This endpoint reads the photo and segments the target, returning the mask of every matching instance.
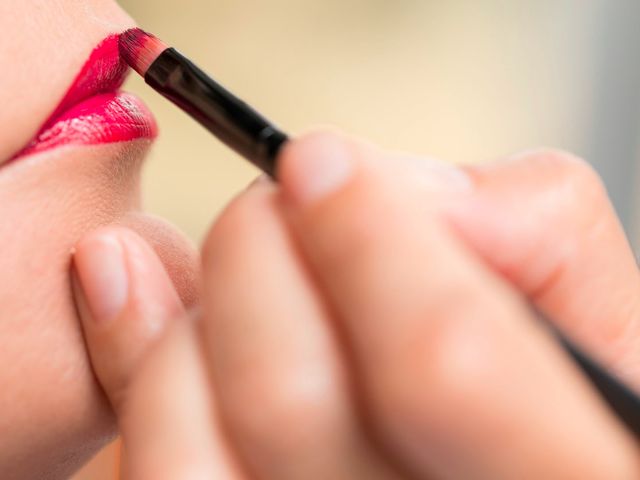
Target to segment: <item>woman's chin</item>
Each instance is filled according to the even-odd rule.
[[[94,147],[70,147],[21,160],[17,164],[4,166],[0,170],[0,234],[3,241],[3,269],[0,273],[2,315],[0,337],[11,340],[0,349],[0,361],[8,367],[0,371],[0,385],[11,386],[0,391],[0,405],[3,409],[0,442],[0,478],[66,478],[116,435],[115,418],[92,372],[71,292],[70,271],[72,247],[88,232],[103,225],[118,224],[134,230],[152,245],[165,265],[187,307],[195,306],[198,298],[199,264],[197,252],[192,243],[165,221],[139,212],[139,171],[149,145],[148,140]]]
[[[199,256],[193,243],[182,233],[164,219],[143,212],[131,212],[121,218],[117,223],[134,231],[144,238],[155,250],[173,281],[177,291],[188,310],[197,305],[199,297],[200,275],[200,265]]]

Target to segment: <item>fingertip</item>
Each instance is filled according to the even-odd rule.
[[[127,228],[118,226],[106,226],[89,233],[79,241],[74,249],[73,264],[73,271],[88,307],[93,322],[107,322],[133,309],[150,314],[157,314],[157,305],[165,308],[166,314],[177,313],[182,310],[182,304],[162,262],[154,250],[142,237]],[[154,296],[161,296],[161,301],[149,302]]]
[[[161,261],[152,248],[138,235],[124,227],[108,226],[92,232],[79,241],[75,249],[72,273],[73,291],[86,342],[95,372],[114,408],[118,409],[132,373],[141,358],[170,321],[184,314],[184,308],[174,287]]]
[[[126,253],[127,263],[131,286],[127,307],[130,312],[129,315],[135,315],[139,318],[145,317],[172,318],[184,312],[184,307],[173,283],[161,260],[153,248],[141,237],[137,233],[125,228],[120,228],[117,232],[120,241],[124,246]]]
[[[322,130],[306,134],[299,138],[291,141],[285,148],[280,159],[278,174],[285,198],[291,205],[300,207],[321,201],[325,197],[335,192],[349,182],[357,169],[359,157],[358,152],[359,146],[356,141],[334,131]]]

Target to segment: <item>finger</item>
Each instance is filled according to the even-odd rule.
[[[235,479],[229,455],[215,428],[211,400],[191,325],[170,279],[154,251],[135,233],[120,227],[108,227],[89,234],[77,245],[74,260],[75,287],[76,299],[95,372],[116,410],[125,445],[125,462],[127,478],[146,480],[197,478]]]
[[[203,329],[210,367],[218,395],[220,414],[235,446],[257,479],[339,479],[360,478],[377,479],[390,478],[389,467],[379,460],[359,430],[347,392],[345,374],[327,318],[327,313],[294,249],[278,212],[275,186],[265,181],[255,185],[228,208],[214,227],[205,244],[204,267],[205,284]]]
[[[120,421],[124,442],[124,466],[125,478],[133,480],[198,480],[202,479],[239,480],[245,478],[228,446],[215,415],[215,400],[209,388],[207,376],[192,322],[186,321],[174,324],[144,360],[131,387]]]
[[[444,204],[445,212],[463,238],[494,267],[529,296],[545,312],[579,340],[599,354],[624,376],[640,387],[640,325],[637,321],[640,313],[640,276],[633,253],[600,180],[592,169],[580,160],[560,152],[543,151],[528,153],[508,160],[466,168],[474,183],[471,194],[457,196]]]
[[[443,478],[635,478],[638,474],[633,442],[548,337],[529,318],[526,309],[510,289],[460,244],[407,189],[408,183],[396,181],[369,161],[356,144],[327,135],[316,135],[289,145],[282,156],[280,175],[289,222],[302,251],[343,323],[372,419],[381,439],[413,468],[424,474],[434,471]],[[505,456],[505,441],[509,446],[509,455]]]
[[[115,409],[120,407],[131,377],[140,360],[170,322],[185,315],[184,308],[172,283],[157,255],[138,235],[122,227],[106,227],[89,234],[77,244],[74,258],[73,281],[76,301],[93,367],[97,377]]]

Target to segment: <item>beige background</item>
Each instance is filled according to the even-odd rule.
[[[333,124],[390,148],[417,151],[457,162],[482,160],[536,145],[579,146],[590,99],[589,62],[583,55],[591,41],[588,27],[598,8],[584,8],[585,2],[499,2],[452,2],[409,0],[247,0],[123,0],[123,4],[142,25],[196,60],[203,68],[293,134],[318,124]],[[162,134],[148,163],[145,181],[146,207],[180,225],[195,241],[200,239],[220,207],[257,174],[254,169],[219,144],[213,137],[144,85],[140,78],[133,78],[127,86],[142,95],[158,117]],[[579,15],[570,7],[582,3]],[[574,31],[565,30],[570,16]]]
[[[293,134],[318,124],[333,124],[393,149],[410,150],[457,162],[476,162],[535,145],[555,145],[580,151],[584,142],[586,123],[591,113],[593,83],[591,50],[595,41],[592,29],[604,2],[595,1],[534,1],[322,0],[122,0],[122,4],[143,26],[189,55],[206,70]],[[146,208],[176,223],[196,241],[200,241],[218,211],[258,173],[253,168],[220,145],[213,137],[145,86],[139,78],[132,78],[127,87],[141,95],[157,115],[162,133],[147,165],[144,186]],[[112,479],[115,475],[113,447],[77,478],[95,480]]]

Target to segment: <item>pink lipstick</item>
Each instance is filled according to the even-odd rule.
[[[120,56],[118,47],[119,35],[113,35],[102,41],[94,50],[59,105],[30,143],[13,158],[16,159],[65,145],[77,144],[90,145],[128,141],[144,138],[154,138],[158,132],[154,117],[141,100],[133,95],[119,91],[129,72],[128,66]]]

